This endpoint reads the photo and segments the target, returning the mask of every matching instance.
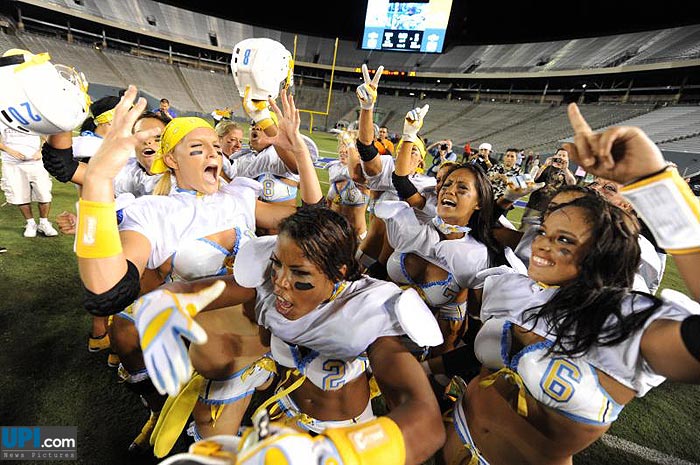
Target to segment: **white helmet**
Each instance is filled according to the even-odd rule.
[[[83,74],[72,68],[51,64],[48,52],[35,55],[25,50],[11,49],[4,53],[0,61],[0,121],[9,127],[20,132],[41,135],[49,135],[71,130],[82,123],[88,115],[90,102],[87,92],[87,82]]]
[[[232,56],[231,67],[235,83],[239,91],[240,97],[244,96],[246,86],[250,85],[251,99],[256,100],[266,100],[270,97],[276,99],[279,94],[281,82],[286,88],[292,85],[293,60],[291,54],[280,42],[267,38],[252,38],[243,40],[234,46]]]

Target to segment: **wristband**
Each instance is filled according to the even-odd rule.
[[[78,222],[76,235],[75,252],[79,258],[103,258],[115,256],[123,252],[117,224],[117,217],[115,209],[115,202],[97,202],[80,199],[78,203]]]
[[[373,142],[367,145],[358,140],[356,143],[358,152],[360,157],[363,162],[368,162],[374,159],[378,154],[378,150]]]
[[[406,450],[403,435],[397,424],[385,415],[374,420],[357,425],[339,428],[327,428],[320,437],[314,440],[321,442],[331,440],[337,452],[337,457],[324,457],[323,464],[338,463],[345,465],[368,465],[372,464],[397,465],[404,465],[406,457]]]
[[[408,176],[399,176],[392,172],[392,183],[397,191],[399,197],[404,200],[409,198],[418,192],[418,191],[414,184],[409,180]]]
[[[676,169],[667,169],[625,186],[621,190],[622,195],[630,202],[641,219],[646,223],[660,247],[672,254],[684,254],[700,252],[700,201],[693,194],[691,189],[678,173]]]

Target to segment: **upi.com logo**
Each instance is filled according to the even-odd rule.
[[[77,460],[77,427],[71,426],[1,426],[0,460]]]

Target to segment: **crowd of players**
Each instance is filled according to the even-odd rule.
[[[430,171],[420,130],[429,113],[428,105],[407,111],[400,141],[392,149],[375,144],[374,111],[382,68],[372,77],[363,65],[364,82],[356,89],[360,111],[357,130],[338,133],[338,161],[328,166],[330,187],[324,197],[313,162],[318,148],[299,131],[300,118],[292,95],[279,86],[291,73],[291,57],[281,44],[267,39],[247,39],[234,48],[248,59],[233,62],[235,82],[251,124],[248,147],[242,147],[243,127],[225,120],[213,127],[201,118],[152,115],[131,85],[121,97],[88,104],[84,76],[61,73],[47,60],[18,49],[4,54],[4,78],[18,94],[10,106],[27,109],[27,116],[2,121],[17,130],[45,136],[42,163],[55,179],[79,185],[78,210],[58,224],[64,232],[74,229],[85,307],[93,316],[91,348],[111,347],[110,364],[117,366],[125,386],[142,397],[152,414],[129,448],[134,452],[168,456],[184,429],[195,441],[187,454],[172,455],[165,462],[244,463],[418,464],[433,457],[439,463],[567,463],[607,431],[627,403],[668,379],[694,383],[700,381],[700,306],[691,298],[666,289],[656,297],[667,255],[671,253],[694,299],[699,299],[700,203],[639,127],[615,127],[599,133],[592,130],[574,103],[567,109],[575,137],[531,177],[517,175],[512,153],[495,167],[444,159]],[[504,217],[515,201],[529,194],[532,202],[518,230]],[[62,104],[57,115],[26,88],[38,83]],[[593,184],[580,183],[566,172],[569,158],[597,177]],[[95,128],[76,137],[71,131],[87,118]]]

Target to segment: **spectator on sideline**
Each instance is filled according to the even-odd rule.
[[[469,160],[472,153],[471,146],[471,141],[467,141],[463,146],[462,163],[467,163]]]
[[[432,155],[433,159],[432,165],[426,172],[427,175],[435,177],[441,165],[447,161],[456,162],[458,158],[457,154],[452,150],[453,146],[453,142],[449,139],[444,139],[430,144],[426,149],[428,153]]]
[[[178,116],[176,112],[170,106],[170,101],[166,98],[162,98],[158,109],[153,112],[163,118],[167,122]]]
[[[49,174],[44,167],[41,160],[41,138],[35,135],[25,134],[10,128],[6,127],[0,133],[0,149],[2,153],[2,187],[8,203],[18,206],[26,222],[23,235],[28,238],[35,237],[38,232],[48,237],[59,235],[48,219],[52,197],[52,182]],[[38,202],[39,212],[39,225],[34,219],[31,205],[32,201]]]
[[[378,129],[378,135],[374,142],[374,144],[378,151],[380,155],[395,155],[395,148],[393,143],[388,137],[389,131],[387,126],[380,126]]]
[[[531,224],[531,220],[539,218],[546,208],[551,198],[558,189],[565,184],[570,185],[576,184],[576,180],[574,176],[568,168],[569,160],[567,149],[559,148],[553,156],[547,158],[544,165],[540,166],[537,173],[533,177],[535,182],[545,182],[544,187],[532,193],[530,196],[524,212],[521,226],[521,230],[525,231]]]

